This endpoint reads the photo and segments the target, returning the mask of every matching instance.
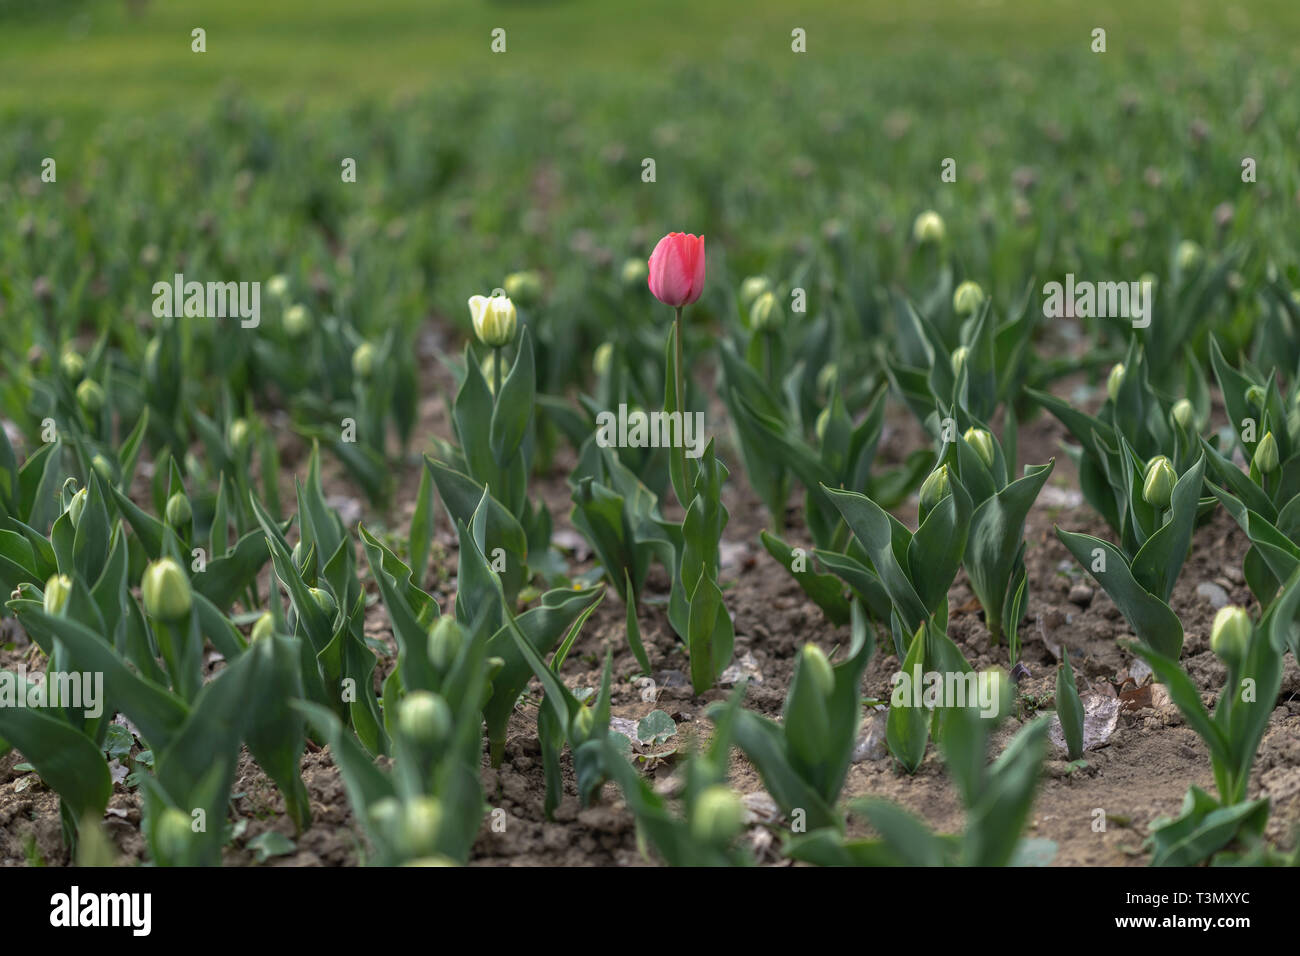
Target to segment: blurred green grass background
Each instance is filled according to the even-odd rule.
[[[1300,5],[1291,0],[1222,3],[1215,0],[1075,0],[910,0],[906,3],[853,0],[661,0],[643,3],[582,0],[377,0],[362,3],[337,0],[151,0],[0,0],[0,112],[96,117],[112,111],[200,110],[205,100],[232,90],[261,100],[310,108],[351,99],[386,100],[453,84],[513,76],[604,80],[614,74],[643,83],[688,63],[761,63],[778,75],[803,68],[811,61],[892,60],[917,52],[952,58],[988,56],[1029,67],[1047,67],[1061,54],[1086,52],[1093,27],[1107,28],[1109,59],[1173,52],[1194,58],[1217,46],[1278,52],[1295,64]],[[790,31],[796,26],[808,31],[808,53],[802,58],[790,53]],[[496,56],[489,51],[490,30],[507,29],[508,53]],[[197,26],[207,30],[207,53],[190,52],[190,31]]]

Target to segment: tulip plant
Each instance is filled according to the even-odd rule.
[[[880,836],[872,839],[852,839],[833,829],[821,829],[790,838],[786,852],[797,860],[830,866],[1003,866],[1042,856],[1042,841],[1026,841],[1020,837],[1031,810],[1046,749],[1048,724],[1042,717],[1025,725],[992,764],[986,762],[992,730],[1011,712],[1012,684],[1000,671],[997,705],[986,715],[972,706],[951,708],[943,747],[948,771],[959,792],[966,811],[965,831],[956,835],[938,835],[905,810],[886,800],[865,797],[852,802],[849,809],[863,817]]]
[[[1218,799],[1194,786],[1190,788],[1178,817],[1161,819],[1152,824],[1153,865],[1187,866],[1210,858],[1235,840],[1247,846],[1258,842],[1268,819],[1268,798],[1246,799],[1252,765],[1282,684],[1283,655],[1300,609],[1300,568],[1286,582],[1281,594],[1256,625],[1244,609],[1233,606],[1222,607],[1213,621],[1210,647],[1227,668],[1227,677],[1212,715],[1206,710],[1197,687],[1175,659],[1136,643],[1131,649],[1149,664],[1190,727],[1198,733],[1209,748]]]
[[[874,638],[860,605],[855,602],[852,641],[846,656],[835,666],[815,644],[805,644],[800,653],[779,723],[739,708],[745,689],[740,686],[726,705],[714,705],[709,714],[722,732],[734,733],[737,746],[751,760],[783,814],[810,828],[843,826],[834,805],[847,773],[862,717],[861,679],[874,649]]]
[[[1203,456],[1181,477],[1176,476],[1169,459],[1159,456],[1146,464],[1145,477],[1131,450],[1126,448],[1127,468],[1131,499],[1130,526],[1139,537],[1140,545],[1131,555],[1094,536],[1055,529],[1058,537],[1115,602],[1138,637],[1148,648],[1176,660],[1181,652],[1184,630],[1168,602],[1190,547],[1205,471],[1205,460]]]
[[[1241,569],[1252,591],[1262,607],[1268,607],[1275,599],[1282,584],[1300,564],[1300,547],[1295,543],[1300,534],[1300,388],[1293,382],[1289,396],[1280,394],[1275,373],[1265,378],[1251,365],[1239,371],[1230,367],[1215,341],[1210,354],[1237,441],[1248,468],[1245,472],[1211,445],[1205,444],[1209,488],[1246,533],[1251,543]],[[1300,628],[1293,628],[1292,647],[1300,647]]]

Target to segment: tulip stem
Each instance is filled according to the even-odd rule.
[[[501,370],[500,347],[494,347],[492,355],[493,367],[493,390],[494,406],[499,399],[501,387]]]
[[[685,402],[686,398],[684,378],[682,307],[678,305],[675,309],[674,329],[675,353],[674,371],[675,381],[676,411],[680,414],[684,433],[686,415]],[[674,452],[679,461],[681,479],[683,487],[679,490],[679,502],[684,510],[690,506],[683,493],[688,489],[685,452],[684,446],[679,442]]]

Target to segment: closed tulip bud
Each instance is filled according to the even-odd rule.
[[[60,357],[60,370],[65,379],[72,383],[80,382],[85,372],[85,362],[81,355],[75,351],[69,350],[62,353]]]
[[[571,734],[575,742],[581,742],[587,740],[591,733],[594,723],[594,710],[588,706],[581,706],[572,719]]]
[[[922,485],[919,495],[921,507],[927,511],[931,510],[951,493],[951,487],[948,470],[948,466],[945,464],[931,472]]]
[[[967,430],[963,438],[974,449],[981,460],[989,469],[993,469],[995,454],[993,436],[986,430],[972,427]]]
[[[624,285],[632,287],[640,285],[646,281],[648,276],[648,267],[646,262],[638,258],[625,260],[621,270],[621,279]]]
[[[1192,425],[1194,417],[1194,409],[1192,403],[1187,399],[1180,399],[1172,408],[1171,416],[1176,425],[1183,429],[1187,429]]]
[[[106,457],[102,454],[97,454],[92,457],[91,466],[99,477],[104,481],[111,484],[115,482],[115,471],[113,463]]]
[[[916,217],[913,227],[913,238],[918,244],[940,243],[944,240],[946,233],[944,221],[938,213],[932,210],[922,212]]]
[[[1203,260],[1203,251],[1197,243],[1189,240],[1185,240],[1179,243],[1176,253],[1176,261],[1181,271],[1194,271],[1200,266]]]
[[[271,613],[267,612],[259,616],[252,629],[251,634],[251,640],[255,643],[270,638],[274,632],[274,619]]]
[[[275,300],[281,301],[285,299],[287,295],[289,287],[289,282],[287,277],[281,273],[273,276],[268,280],[267,285],[268,292],[271,298]]]
[[[1162,455],[1152,459],[1146,466],[1143,490],[1143,497],[1146,502],[1154,507],[1163,509],[1169,506],[1174,486],[1177,480],[1177,475],[1169,459]]]
[[[784,313],[774,293],[770,291],[765,291],[755,300],[750,310],[750,319],[752,328],[760,332],[776,331],[784,324]]]
[[[376,361],[375,348],[371,343],[363,342],[353,352],[351,363],[354,376],[360,380],[368,380],[374,375]]]
[[[830,408],[828,407],[821,410],[815,421],[815,433],[819,443],[824,442],[826,433],[830,418]]]
[[[1279,449],[1273,434],[1270,430],[1265,434],[1256,447],[1253,463],[1261,474],[1270,474],[1279,467]]]
[[[652,294],[664,304],[678,308],[696,302],[702,293],[706,275],[705,241],[703,236],[681,233],[669,233],[657,243],[648,261],[648,284]]]
[[[744,308],[749,309],[752,305],[762,294],[771,290],[771,281],[765,276],[749,276],[742,281],[739,292],[739,299]]]
[[[160,377],[161,368],[160,363],[162,347],[162,339],[158,336],[154,336],[147,345],[144,356],[144,367],[148,378],[155,383]]]
[[[985,300],[985,295],[981,287],[973,281],[967,280],[961,283],[954,292],[953,301],[954,311],[959,315],[968,315],[976,312],[981,308]]]
[[[369,806],[367,814],[372,825],[390,839],[397,837],[399,829],[402,823],[402,804],[396,797],[383,797]]]
[[[146,609],[152,617],[165,621],[178,621],[187,617],[191,612],[193,601],[190,580],[178,563],[170,558],[163,558],[151,563],[146,569],[142,582],[142,592]]]
[[[1121,388],[1125,379],[1126,373],[1125,367],[1123,363],[1117,363],[1112,369],[1108,377],[1106,388],[1108,397],[1112,403],[1117,402]]]
[[[1264,407],[1266,400],[1266,393],[1263,387],[1255,385],[1249,387],[1245,393],[1245,399],[1250,406],[1261,409]]]
[[[540,298],[542,291],[542,279],[539,273],[535,271],[521,271],[509,274],[503,282],[504,291],[511,300],[525,307],[535,304]]]
[[[47,615],[56,616],[60,615],[66,606],[72,592],[73,582],[68,576],[61,574],[56,574],[47,581],[43,594],[43,610]]]
[[[408,739],[423,744],[434,744],[446,738],[451,731],[453,720],[450,708],[443,696],[427,691],[414,691],[406,696],[401,703],[398,716],[398,728]]]
[[[438,837],[443,821],[443,809],[440,801],[433,797],[421,796],[410,800],[405,806],[403,812],[403,834],[407,848],[416,856],[431,856],[436,850]]]
[[[1247,612],[1242,607],[1229,605],[1222,608],[1218,611],[1212,625],[1211,636],[1211,650],[1226,663],[1239,662],[1245,655],[1253,629],[1253,624]]]
[[[508,297],[474,295],[468,301],[475,333],[481,343],[492,348],[500,348],[510,343],[514,339],[517,327],[517,313],[514,305]]]
[[[955,378],[959,377],[962,370],[966,365],[969,359],[969,348],[965,346],[960,346],[952,352],[950,360],[951,369]]]
[[[613,353],[613,344],[607,342],[600,345],[596,350],[593,357],[593,369],[596,375],[602,378],[608,374]]]
[[[838,366],[834,363],[827,363],[818,373],[816,380],[816,387],[818,395],[828,395],[836,382],[838,374]]]
[[[739,798],[726,785],[714,784],[704,789],[696,799],[690,823],[691,832],[694,839],[702,843],[717,846],[727,845],[743,827],[744,809]]]
[[[191,818],[181,810],[173,807],[166,807],[162,812],[154,828],[154,840],[160,859],[166,863],[176,863],[183,859],[193,834]]]
[[[313,600],[317,605],[326,615],[332,619],[337,611],[337,604],[332,594],[324,589],[318,588],[309,588],[309,593]]]
[[[295,304],[286,309],[283,319],[283,323],[286,335],[292,339],[297,339],[308,333],[310,326],[310,319],[306,307],[301,304]]]
[[[76,397],[81,408],[89,415],[97,415],[102,410],[106,398],[104,390],[98,383],[91,379],[85,379],[77,386]]]
[[[192,509],[188,498],[181,492],[176,492],[167,501],[165,511],[165,517],[167,524],[173,528],[182,528],[190,523],[192,516]]]
[[[441,616],[431,630],[428,642],[428,651],[431,662],[440,671],[447,671],[454,663],[460,654],[464,641],[464,634],[460,626],[451,616]]]
[[[227,435],[229,445],[238,453],[245,451],[249,445],[251,437],[251,428],[246,420],[238,417],[230,423]]]
[[[824,652],[814,644],[808,643],[803,646],[801,665],[806,668],[820,694],[824,697],[830,696],[834,692],[835,681],[833,669]]]
[[[87,498],[87,491],[84,487],[74,494],[68,506],[67,511],[70,521],[74,528],[78,526],[83,513]]]

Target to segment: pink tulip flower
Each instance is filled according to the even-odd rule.
[[[706,267],[704,237],[681,233],[670,233],[662,238],[655,247],[648,261],[649,270],[648,285],[653,295],[665,304],[677,308],[693,303],[700,297],[704,284]]]

